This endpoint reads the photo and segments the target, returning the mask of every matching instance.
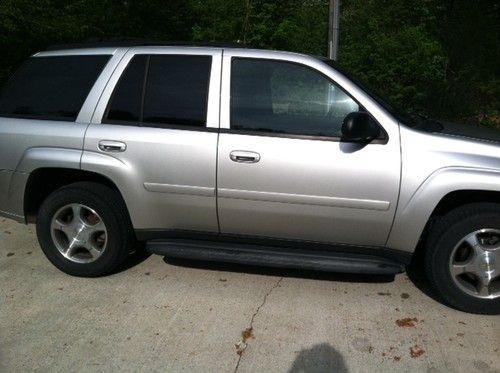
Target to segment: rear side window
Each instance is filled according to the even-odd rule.
[[[0,93],[0,116],[52,120],[75,121],[82,106],[96,80],[111,56],[107,55],[83,56],[32,57],[19,69],[5,85]]]
[[[168,128],[173,125],[203,127],[206,123],[208,94],[212,58],[208,56],[174,55],[137,55],[132,59],[120,80],[111,99],[105,119],[106,123],[128,124],[152,127]]]
[[[142,114],[141,112],[145,73],[148,61],[148,56],[144,55],[140,55],[133,58],[122,75],[120,80],[115,90],[111,99],[112,103],[108,108],[107,119],[111,121],[135,122],[139,122]]]

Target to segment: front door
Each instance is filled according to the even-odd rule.
[[[341,141],[341,124],[347,113],[367,110],[326,75],[305,64],[264,58],[242,52],[237,55],[224,55],[224,69],[226,84],[223,93],[223,105],[228,105],[227,128],[221,130],[218,151],[218,205],[220,228],[222,233],[359,245],[385,245],[395,212],[399,185],[400,165],[399,139],[394,132],[382,130],[380,138],[368,144],[348,143]]]

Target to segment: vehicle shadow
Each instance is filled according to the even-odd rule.
[[[430,298],[442,304],[442,300],[433,291],[425,274],[424,267],[424,263],[423,248],[419,246],[416,250],[411,262],[406,268],[406,272],[408,277],[413,284],[423,293]]]
[[[348,371],[343,356],[328,343],[322,343],[313,346],[310,348],[301,350],[294,361],[292,366],[288,372],[291,373],[317,373],[324,372],[347,373]]]
[[[348,274],[350,273],[338,273],[296,269],[288,269],[238,264],[218,262],[211,262],[198,260],[164,257],[164,262],[171,265],[196,269],[226,272],[234,272],[272,276],[294,278],[311,279],[328,281],[345,282],[370,283],[385,283],[394,282],[395,275]]]
[[[114,270],[111,274],[117,274],[123,272],[140,264],[149,258],[152,254],[148,252],[145,248],[145,242],[137,242],[133,252],[132,251],[125,261],[119,267]]]

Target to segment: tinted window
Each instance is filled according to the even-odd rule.
[[[101,55],[89,56],[32,57],[21,67],[5,85],[0,94],[0,115],[27,118],[74,121],[98,76],[111,56]]]
[[[360,106],[348,95],[323,75],[313,69],[297,64],[281,61],[236,58],[232,62],[231,95],[231,129],[318,136],[329,136],[340,137],[343,120],[348,113],[358,111]]]
[[[204,126],[206,122],[208,92],[211,61],[211,56],[187,56],[165,55],[150,56],[150,63],[148,71],[144,101],[144,114],[143,121],[149,125],[174,124],[197,126]]]
[[[211,56],[152,55],[138,55],[132,59],[122,76],[113,94],[106,118],[109,122],[127,123],[151,127],[165,127],[173,125],[206,126],[207,105],[211,64]]]
[[[138,55],[132,59],[122,76],[114,92],[111,100],[111,104],[108,109],[107,119],[113,121],[139,122],[141,117],[141,111],[144,80],[148,56],[144,55]]]

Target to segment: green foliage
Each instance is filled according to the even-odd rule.
[[[489,0],[343,0],[341,6],[340,43],[339,62],[344,68],[379,90],[392,101],[405,109],[448,119],[455,119],[493,126],[499,126],[500,68],[500,4]],[[0,0],[0,46],[3,52],[0,61],[0,82],[4,81],[26,57],[53,44],[70,43],[93,39],[136,38],[166,40],[243,42],[256,47],[288,50],[325,56],[327,50],[328,0],[37,0]]]
[[[112,1],[77,1],[69,2],[62,0],[1,0],[0,5],[0,48],[4,51],[0,64],[0,80],[4,79],[28,56],[53,44],[68,43],[91,38],[104,38],[119,32],[120,25],[125,22],[124,14],[120,19],[122,5]]]
[[[390,5],[383,1],[369,0],[371,1],[352,0],[344,11],[342,20],[345,27],[342,35],[340,63],[344,65],[362,80],[384,92],[390,100],[411,111],[424,111],[432,103],[429,99],[429,88],[444,79],[446,55],[440,44],[428,31],[427,25],[436,21],[429,13],[424,1],[409,1],[403,6],[397,2]]]

